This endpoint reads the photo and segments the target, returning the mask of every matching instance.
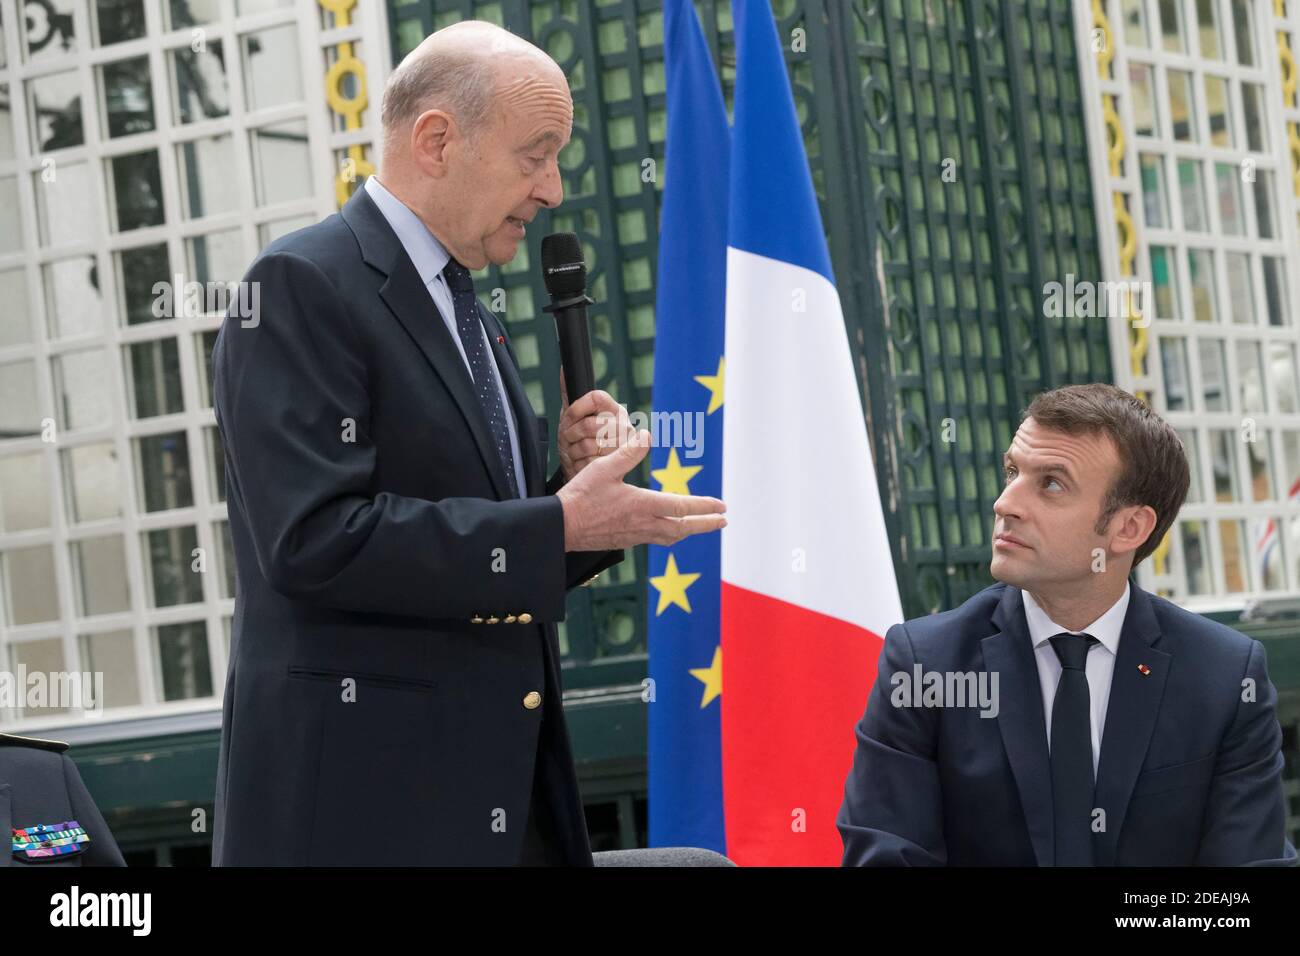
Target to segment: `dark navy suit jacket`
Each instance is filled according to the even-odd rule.
[[[857,748],[837,822],[844,844],[843,865],[1053,865],[1053,811],[1046,728],[1039,681],[1020,589],[999,583],[980,592],[956,609],[896,625],[888,631],[867,710],[857,728]],[[1133,587],[1113,673],[1097,773],[1095,804],[1105,828],[1094,835],[1097,865],[1230,865],[1294,862],[1296,853],[1284,836],[1281,733],[1275,713],[1276,692],[1267,675],[1263,645],[1235,631]],[[924,672],[998,672],[998,716],[981,718],[979,707],[892,707],[893,673],[913,673],[919,662]],[[1244,701],[1246,681],[1254,682],[1254,701]]]
[[[214,824],[214,865],[487,865],[519,862],[534,780],[546,804],[555,860],[590,866],[592,859],[563,710],[556,623],[564,619],[566,591],[622,559],[622,552],[565,553],[559,472],[545,482],[547,428],[529,404],[503,323],[479,306],[516,420],[529,497],[513,496],[468,370],[407,253],[365,189],[358,188],[341,213],[274,241],[253,263],[243,281],[260,283],[260,315],[248,321],[229,311],[213,352],[215,410],[225,454],[230,526],[237,568],[237,595],[224,705]]]

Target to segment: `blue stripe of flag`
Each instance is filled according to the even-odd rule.
[[[656,412],[686,415],[707,411],[710,393],[695,377],[715,374],[724,346],[728,184],[730,137],[719,82],[695,11],[689,0],[664,0],[667,131],[657,284],[653,407]],[[690,613],[674,605],[657,614],[659,591],[648,584],[649,677],[654,681],[654,701],[648,704],[649,836],[650,846],[696,846],[726,852],[721,779],[720,697],[703,706],[705,684],[689,671],[710,667],[719,642],[720,536],[716,533],[690,537],[670,548],[648,547],[649,577],[663,574],[671,553],[680,572],[702,575],[687,591]],[[721,497],[722,409],[704,417],[702,456],[691,459],[685,446],[675,449],[682,467],[703,467],[689,482],[689,493]],[[669,448],[656,446],[650,451],[651,468],[662,469],[669,461]]]

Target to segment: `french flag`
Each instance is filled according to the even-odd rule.
[[[722,494],[729,526],[721,533],[721,759],[727,855],[741,865],[838,865],[843,850],[834,822],[853,755],[854,729],[871,690],[885,631],[903,616],[846,329],[778,35],[768,0],[734,0],[737,59],[729,182],[725,308],[725,433],[722,444]]]

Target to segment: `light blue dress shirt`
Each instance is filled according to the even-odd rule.
[[[472,374],[457,327],[453,298],[442,272],[450,258],[450,254],[413,211],[387,190],[372,174],[365,180],[364,187],[394,231],[411,260],[444,322],[472,380]],[[493,377],[506,417],[511,450],[520,498],[527,498],[526,478],[522,462],[515,412],[505,391],[499,368],[491,361],[494,371]],[[480,329],[488,357],[494,355],[485,329],[480,321]]]

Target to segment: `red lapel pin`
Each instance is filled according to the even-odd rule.
[[[1139,664],[1138,667],[1139,672],[1143,674],[1143,676],[1150,676],[1151,672],[1150,668],[1145,664]]]
[[[497,338],[498,345],[499,344],[504,344],[505,340],[504,336],[500,334]]]

